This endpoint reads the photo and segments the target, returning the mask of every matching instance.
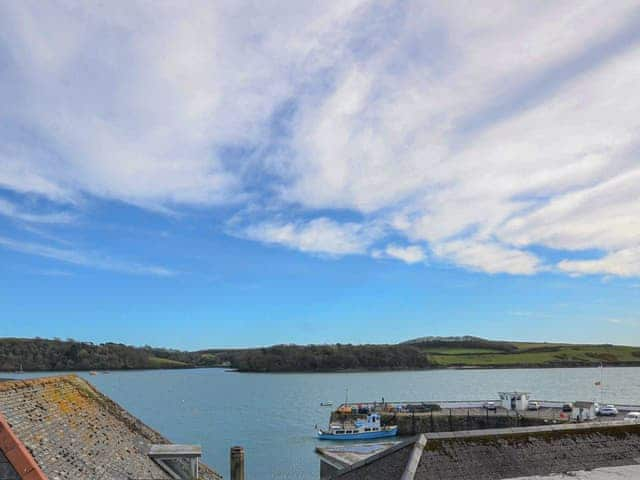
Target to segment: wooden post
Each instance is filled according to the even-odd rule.
[[[239,446],[235,446],[230,449],[230,476],[231,480],[245,480],[245,464],[244,451],[243,447]]]

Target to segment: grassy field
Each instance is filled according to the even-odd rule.
[[[148,360],[151,367],[149,368],[187,368],[193,366],[184,362],[163,358],[152,356],[150,356]]]
[[[451,348],[435,347],[431,348],[427,347],[423,349],[429,353],[437,355],[458,355],[473,354],[471,355],[484,354],[501,353],[501,351],[499,350],[487,348]]]
[[[562,366],[597,365],[601,363],[608,365],[640,364],[640,347],[601,345],[538,344],[534,343],[520,343],[514,342],[510,344],[514,347],[512,351],[493,351],[481,348],[475,349],[463,349],[459,348],[431,350],[426,349],[433,365],[443,367],[473,367]]]

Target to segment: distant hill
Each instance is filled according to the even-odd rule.
[[[303,371],[377,370],[421,369],[434,368],[520,368],[543,367],[568,367],[608,365],[640,365],[640,347],[610,345],[606,344],[596,345],[497,341],[469,336],[457,337],[422,337],[397,344],[381,345],[337,345],[279,346],[230,352],[218,351],[215,356],[242,371],[266,372]]]
[[[480,337],[470,336],[426,336],[408,340],[400,343],[403,344],[415,344],[438,343],[448,343],[471,342],[486,342],[490,341]]]
[[[427,369],[434,368],[510,368],[596,366],[602,364],[609,365],[640,365],[640,347],[624,346],[495,341],[471,336],[455,337],[423,337],[396,344],[356,345],[346,344],[324,345],[279,345],[261,348],[237,349],[213,349],[189,352],[151,347],[136,347],[113,343],[96,344],[71,340],[22,339],[10,338],[0,339],[0,371],[112,370],[123,369],[184,368],[222,366],[249,372],[300,372]]]

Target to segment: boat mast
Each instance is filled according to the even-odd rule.
[[[603,401],[603,385],[604,387],[603,380],[603,364],[601,361],[600,368],[600,380],[595,382],[595,385],[599,388],[600,394],[600,398],[599,400],[602,405]]]

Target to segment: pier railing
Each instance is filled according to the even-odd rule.
[[[395,409],[411,407],[418,407],[428,405],[436,405],[442,409],[483,408],[486,403],[492,402],[499,407],[502,403],[501,399],[487,399],[483,400],[434,400],[412,401],[394,401],[354,402],[341,403],[338,409],[346,407],[351,408],[367,408],[371,410],[383,409],[391,407]],[[542,408],[561,408],[568,403],[572,403],[572,401],[530,399],[529,402],[537,402]],[[599,405],[613,405],[621,412],[640,411],[640,404],[620,404],[608,402],[603,402]]]

